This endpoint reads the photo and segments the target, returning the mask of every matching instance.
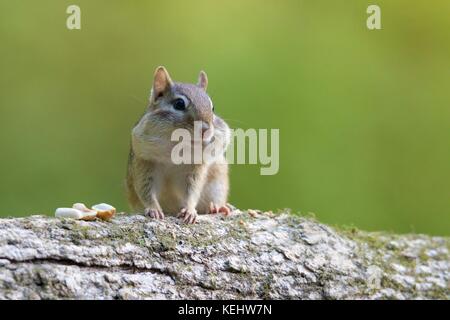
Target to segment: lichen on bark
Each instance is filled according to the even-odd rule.
[[[162,221],[152,220],[141,215],[119,214],[110,222],[98,221],[89,222],[38,216],[23,218],[0,219],[0,299],[449,299],[450,266],[448,238],[419,235],[397,235],[386,233],[369,233],[352,229],[335,228],[319,223],[315,219],[284,213],[276,214],[261,212],[256,213],[236,210],[230,218],[215,215],[201,216],[196,225],[185,225],[175,218],[169,217]]]

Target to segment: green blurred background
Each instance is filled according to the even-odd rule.
[[[76,202],[113,204],[120,210],[128,210],[123,187],[131,128],[145,108],[155,66],[165,65],[176,81],[195,82],[200,69],[206,70],[210,80],[209,91],[218,112],[233,128],[280,128],[280,172],[274,176],[259,176],[259,165],[234,165],[231,169],[231,202],[241,208],[275,209],[290,207],[295,212],[314,212],[320,221],[338,225],[354,225],[365,229],[450,235],[450,1],[365,1],[361,0],[293,1],[66,1],[1,1],[0,7],[0,149],[2,153],[0,169],[0,216],[40,213],[52,215],[55,208]],[[369,31],[366,27],[366,7],[377,3],[382,9],[382,30]],[[66,29],[66,7],[71,4],[80,5],[82,30]]]

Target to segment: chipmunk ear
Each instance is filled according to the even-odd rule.
[[[154,100],[155,100],[163,94],[168,90],[169,90],[173,83],[168,72],[167,71],[163,66],[159,66],[155,71],[152,92],[152,96]]]
[[[208,83],[208,80],[207,75],[204,71],[200,71],[197,85],[206,91]]]

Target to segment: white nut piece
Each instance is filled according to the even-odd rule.
[[[84,213],[81,211],[77,209],[71,208],[57,208],[55,212],[55,217],[60,218],[68,218],[79,219],[83,218]]]
[[[97,217],[102,219],[105,220],[112,218],[116,212],[116,208],[108,204],[104,203],[100,203],[93,206],[91,208],[97,212]]]
[[[73,204],[72,208],[82,211],[83,215],[81,219],[84,220],[89,220],[87,221],[95,220],[97,216],[97,211],[88,208],[82,203],[77,203]]]
[[[85,204],[83,203],[77,203],[73,204],[72,208],[77,209],[84,212],[92,211],[91,209],[87,208]]]

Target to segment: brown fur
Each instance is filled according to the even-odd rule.
[[[198,213],[210,213],[211,203],[219,208],[226,205],[229,187],[228,176],[228,168],[224,161],[224,151],[211,162],[197,165],[180,164],[175,166],[170,157],[171,151],[176,142],[170,140],[173,129],[184,128],[192,132],[193,128],[193,121],[201,121],[212,130],[215,141],[222,141],[225,149],[229,140],[229,128],[223,120],[213,113],[210,99],[205,90],[207,86],[207,78],[204,72],[200,73],[198,85],[173,82],[165,69],[160,66],[155,72],[155,77],[149,106],[146,112],[133,129],[126,183],[128,202],[135,211],[145,211],[154,217],[162,217],[163,213],[172,215],[180,213],[186,222],[194,223]],[[189,102],[188,107],[184,111],[175,110],[172,104],[174,99],[181,98]]]

